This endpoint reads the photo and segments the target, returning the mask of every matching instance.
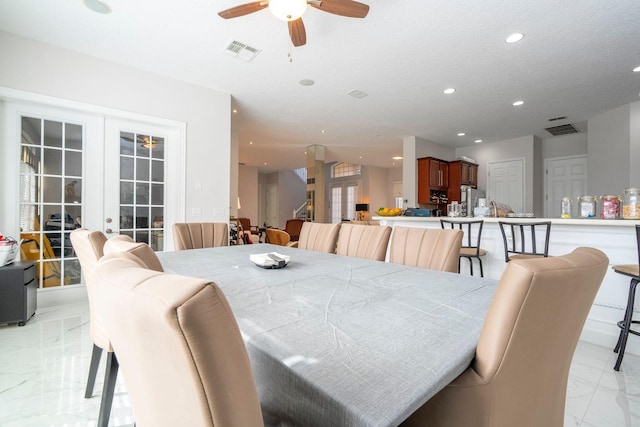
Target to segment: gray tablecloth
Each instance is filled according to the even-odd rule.
[[[246,343],[264,412],[289,424],[303,426],[396,426],[464,370],[472,360],[483,321],[495,290],[497,281],[278,246],[260,244],[164,253],[158,254],[165,269],[170,272],[210,279],[219,285],[227,297],[235,315]],[[272,251],[290,255],[292,260],[287,267],[275,270],[261,269],[250,262],[248,254]]]

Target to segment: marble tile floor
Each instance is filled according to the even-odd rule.
[[[93,398],[85,399],[84,394],[92,344],[89,332],[88,304],[76,303],[38,309],[36,314],[24,327],[1,325],[0,330],[0,427],[47,427],[96,426],[105,365],[103,356]],[[569,378],[564,427],[640,426],[640,357],[626,354],[620,373],[613,370],[615,355],[610,349],[580,341],[573,361]],[[124,384],[120,375],[114,398],[109,426],[133,426],[134,418]]]

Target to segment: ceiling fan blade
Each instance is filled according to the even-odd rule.
[[[255,1],[257,2],[248,3],[224,10],[218,13],[219,16],[225,19],[228,19],[246,15],[255,12],[262,10],[268,6],[268,2],[262,1]]]
[[[368,14],[369,6],[365,4],[352,0],[322,0],[319,5],[312,2],[309,3],[310,6],[323,11],[341,16],[357,18],[363,18]]]
[[[288,22],[289,33],[294,46],[298,47],[306,44],[306,33],[302,18],[298,18],[297,20],[291,21]]]

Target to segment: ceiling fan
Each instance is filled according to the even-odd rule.
[[[251,13],[256,12],[268,7],[274,16],[281,20],[288,21],[289,34],[294,46],[298,47],[306,44],[306,31],[301,17],[306,10],[308,5],[322,11],[341,16],[357,18],[364,18],[367,14],[370,6],[353,0],[264,0],[244,4],[221,11],[218,15],[225,19],[228,19],[246,15]]]

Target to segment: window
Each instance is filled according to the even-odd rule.
[[[163,251],[164,209],[164,197],[165,139],[160,137],[129,132],[120,132],[120,234],[128,235],[138,242],[148,243],[155,251]]]
[[[361,165],[357,165],[349,163],[343,162],[339,162],[332,166],[331,172],[333,178],[356,176],[361,174]]]
[[[56,287],[80,283],[80,267],[69,238],[71,231],[80,226],[82,209],[83,129],[81,125],[32,117],[21,117],[20,197],[21,259],[35,261],[39,287]]]
[[[332,223],[338,223],[344,220],[354,220],[356,217],[355,207],[357,198],[358,189],[358,185],[353,183],[347,183],[343,184],[337,184],[331,187],[331,215]]]

